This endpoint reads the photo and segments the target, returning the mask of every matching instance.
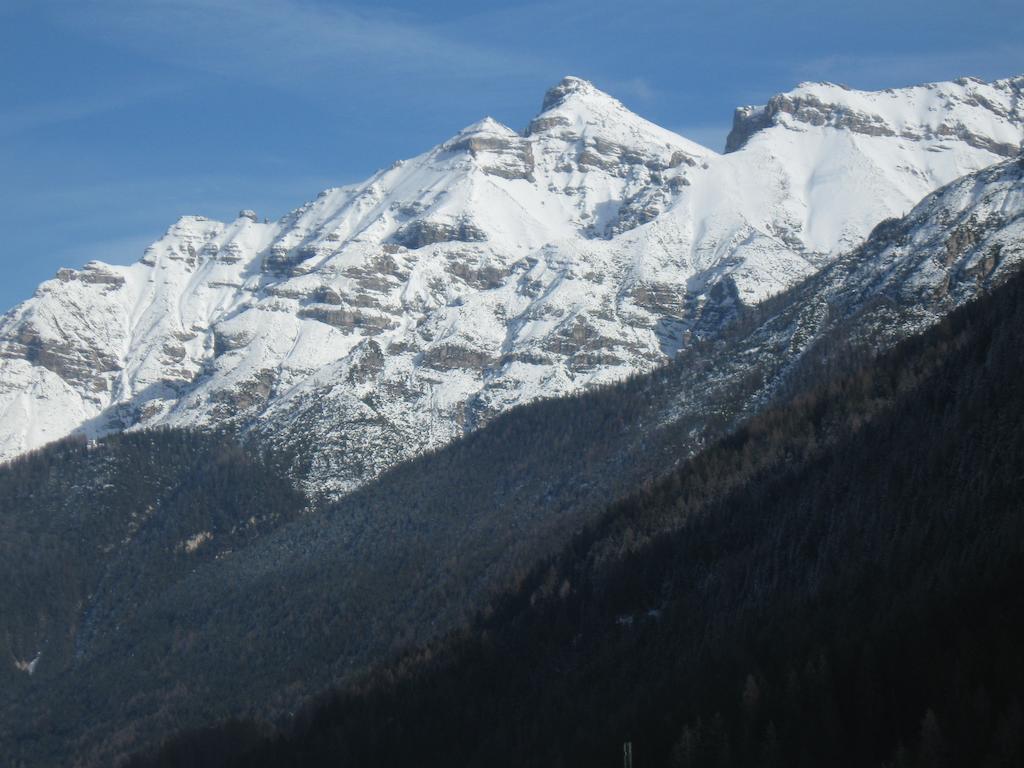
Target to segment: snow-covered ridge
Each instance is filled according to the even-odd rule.
[[[933,83],[876,92],[858,91],[845,86],[826,82],[800,84],[795,90],[774,96],[766,105],[742,107],[736,110],[733,129],[727,140],[726,152],[738,150],[758,131],[777,125],[800,131],[802,125],[828,126],[871,135],[935,141],[954,140],[1009,158],[1020,150],[1021,138],[1019,127],[1024,111],[1024,76],[987,82],[969,76],[950,82]]]
[[[772,100],[779,107],[739,150],[722,156],[645,120],[583,79],[566,78],[545,95],[541,111],[521,134],[487,117],[422,155],[386,168],[360,184],[328,190],[276,222],[263,223],[248,209],[228,224],[193,216],[182,218],[133,265],[64,270],[0,320],[0,457],[7,458],[77,430],[91,435],[141,426],[234,424],[296,449],[308,486],[331,494],[349,489],[403,459],[444,443],[521,402],[569,393],[651,368],[667,360],[693,336],[710,334],[737,309],[785,289],[859,243],[880,220],[901,215],[931,190],[1000,159],[1000,148],[1023,137],[1018,101],[1001,101],[1021,80],[986,85],[971,80],[869,95],[811,84]],[[930,132],[912,132],[910,117],[894,132],[864,131],[811,103],[838,104],[840,92],[849,110],[868,104],[891,127],[900,115],[927,115]],[[941,132],[937,125],[968,125],[969,132]]]

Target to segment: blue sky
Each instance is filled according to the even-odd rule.
[[[519,129],[536,113],[545,90],[567,73],[587,77],[649,119],[720,150],[735,106],[761,102],[803,80],[831,80],[866,89],[974,75],[988,79],[1024,72],[1024,24],[1018,0],[950,0],[701,2],[572,0],[520,3],[455,0],[381,3],[294,0],[0,0],[0,310],[26,297],[60,266],[79,266],[91,259],[129,263],[179,215],[191,212],[231,220],[242,207],[275,218],[333,185],[356,181],[399,158],[418,154],[486,114]]]

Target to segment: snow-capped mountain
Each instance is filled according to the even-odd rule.
[[[667,404],[653,421],[668,424],[682,419],[697,426],[713,415],[729,429],[771,403],[781,393],[801,390],[801,379],[819,377],[816,367],[837,367],[836,354],[867,361],[939,322],[943,317],[1019,273],[1024,263],[1024,153],[958,179],[927,196],[904,217],[885,220],[877,225],[862,245],[832,261],[812,277],[751,311],[745,319],[715,338],[715,354],[698,353],[697,360],[704,364],[687,367],[683,357],[674,363],[679,377],[673,381],[674,395],[660,398]]]
[[[427,153],[379,172],[361,184],[330,190],[275,223],[263,223],[249,210],[229,224],[184,216],[131,267],[91,263],[80,271],[64,270],[0,321],[0,457],[7,458],[78,430],[93,435],[137,426],[229,424],[253,430],[297,452],[296,470],[312,490],[334,493],[348,490],[399,461],[438,446],[517,404],[576,391],[652,368],[731,317],[737,303],[754,304],[815,272],[861,241],[878,222],[902,214],[936,187],[1016,153],[1024,134],[1023,78],[984,83],[973,79],[873,93],[808,83],[759,107],[738,109],[727,153],[720,155],[642,119],[586,81],[567,77],[545,95],[541,112],[521,134],[485,118]]]

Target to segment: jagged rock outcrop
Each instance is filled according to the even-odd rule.
[[[407,248],[415,250],[437,243],[452,242],[460,242],[469,243],[486,241],[487,237],[485,232],[469,220],[462,218],[452,222],[416,220],[398,230],[393,237],[394,242]]]
[[[532,143],[509,128],[501,125],[489,117],[484,120],[466,129],[443,147],[451,152],[468,152],[478,163],[482,172],[510,179],[520,179],[532,182],[534,178],[533,172],[534,168],[533,147]]]

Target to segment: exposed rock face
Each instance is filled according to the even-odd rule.
[[[532,143],[488,117],[483,121],[465,130],[456,138],[444,145],[445,149],[452,152],[467,152],[478,162],[482,172],[508,179],[520,179],[533,182],[534,161]]]
[[[461,219],[450,223],[446,222],[419,220],[414,221],[398,230],[393,237],[394,242],[407,248],[418,249],[437,243],[450,242],[484,242],[487,238],[485,232],[467,219]]]
[[[298,312],[299,318],[311,318],[340,329],[352,331],[360,329],[367,335],[374,335],[397,325],[394,319],[383,313],[364,311],[357,309],[333,306],[320,306],[314,305],[301,308]]]
[[[96,393],[107,391],[108,381],[106,375],[118,370],[118,360],[101,349],[62,341],[44,340],[39,330],[30,324],[25,324],[15,339],[4,341],[0,347],[0,356],[15,359],[22,359],[48,370],[70,383]]]
[[[79,272],[65,269],[59,270],[58,279],[69,280],[78,280],[85,283],[108,285],[112,289],[122,287],[125,283],[125,279],[120,275],[109,269],[104,264],[97,262],[90,262]]]
[[[426,367],[441,371],[449,371],[457,369],[463,369],[471,371],[480,371],[486,367],[493,361],[486,351],[467,347],[456,344],[441,344],[426,350],[421,358],[421,364]]]
[[[742,106],[735,109],[732,127],[726,139],[725,152],[730,153],[741,149],[753,135],[772,125],[773,114],[769,112],[767,106]]]
[[[295,471],[310,491],[331,495],[345,492],[402,460],[439,446],[518,404],[577,391],[652,369],[699,339],[711,337],[743,307],[757,303],[830,265],[885,220],[898,217],[937,186],[992,163],[1022,136],[1017,80],[986,84],[971,80],[867,95],[833,86],[803,86],[743,115],[731,154],[719,155],[644,120],[586,81],[568,77],[545,95],[543,109],[522,135],[487,118],[441,145],[353,186],[328,190],[275,223],[260,223],[249,210],[227,225],[196,216],[181,219],[133,265],[64,270],[0,320],[0,459],[78,430],[87,434],[158,425],[234,426],[296,451]],[[953,295],[962,282],[985,283],[1016,256],[1006,243],[985,243],[988,219],[951,228],[941,250],[945,277],[920,289]]]
[[[571,76],[567,76],[559,83],[551,88],[546,92],[542,102],[542,113],[548,112],[563,104],[570,95],[579,95],[583,96],[594,95],[597,91],[593,84],[581,78]]]

